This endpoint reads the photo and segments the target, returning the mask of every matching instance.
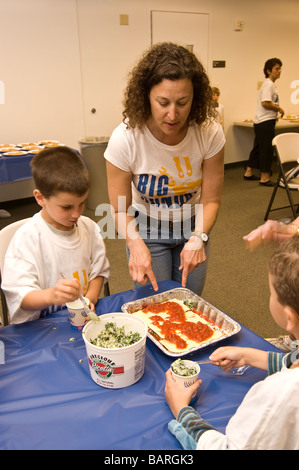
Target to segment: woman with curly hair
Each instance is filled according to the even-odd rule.
[[[172,43],[161,43],[153,46],[142,58],[130,74],[124,100],[123,122],[114,130],[105,153],[110,202],[115,212],[116,226],[119,236],[126,239],[130,274],[136,286],[150,281],[154,289],[158,290],[157,281],[173,279],[200,295],[204,285],[209,247],[209,234],[216,220],[221,201],[225,136],[214,114],[211,89],[205,70],[194,54],[183,47]]]

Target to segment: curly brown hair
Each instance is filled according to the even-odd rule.
[[[171,80],[190,79],[193,85],[193,100],[188,120],[189,124],[193,122],[201,124],[207,120],[207,118],[215,116],[212,104],[212,93],[209,80],[204,68],[194,54],[182,46],[177,45],[169,42],[155,44],[155,45],[145,52],[138,64],[130,73],[124,99],[123,121],[128,127],[133,128],[137,127],[141,129],[150,117],[151,111],[149,96],[152,87],[158,84],[164,79]]]

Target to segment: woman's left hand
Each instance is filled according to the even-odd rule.
[[[182,270],[182,286],[186,287],[187,280],[188,274],[193,272],[194,268],[205,261],[206,261],[206,257],[205,248],[203,243],[199,237],[193,236],[185,245],[181,253],[180,258],[181,262],[178,270]]]

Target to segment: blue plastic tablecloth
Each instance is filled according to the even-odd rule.
[[[24,155],[12,156],[2,156],[0,159],[0,183],[8,183],[21,180],[32,178],[32,175],[30,163],[34,155],[33,154],[28,153]]]
[[[174,359],[166,355],[148,339],[146,345],[145,373],[138,383],[122,389],[106,389],[93,382],[90,376],[85,346],[80,332],[71,329],[66,309],[64,309],[45,318],[19,325],[10,325],[0,330],[0,339],[4,348],[4,364],[0,364],[0,449],[115,449],[129,449],[162,450],[181,449],[180,445],[167,428],[168,423],[173,417],[164,397],[165,373]],[[206,420],[223,433],[226,425],[250,387],[257,381],[265,378],[265,372],[250,367],[242,377],[227,374],[213,365],[201,365],[202,383],[194,406]],[[97,314],[121,311],[122,303],[155,294],[151,286],[146,286],[100,299],[97,305]],[[268,343],[242,325],[241,331],[235,336],[222,341],[221,345],[236,345],[260,348],[264,350],[277,350]],[[191,356],[197,360],[206,359],[215,348],[210,346]],[[170,280],[159,283],[159,292],[180,286]]]

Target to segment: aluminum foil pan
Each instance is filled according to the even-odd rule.
[[[223,340],[236,334],[240,331],[241,325],[224,313],[187,288],[176,288],[174,289],[123,304],[121,308],[123,312],[131,314],[146,307],[151,304],[170,300],[175,298],[182,301],[186,300],[191,301],[195,309],[201,311],[207,318],[213,322],[222,330],[223,334],[221,337],[214,339],[208,340],[202,343],[197,347],[188,350],[181,353],[174,353],[167,350],[148,330],[148,336],[163,352],[169,356],[176,357],[184,356],[191,353],[198,351],[205,347]]]

